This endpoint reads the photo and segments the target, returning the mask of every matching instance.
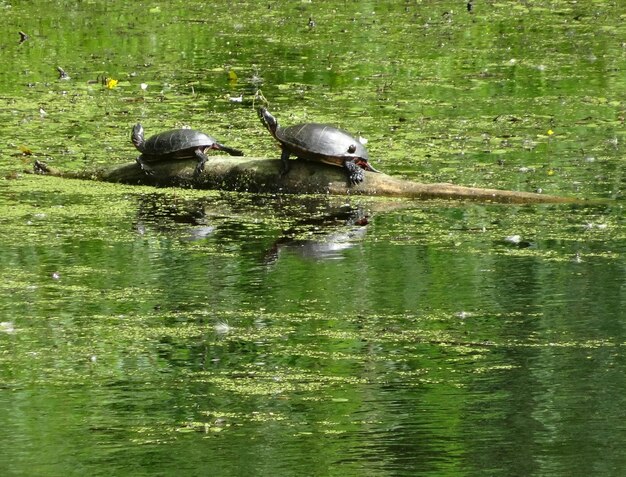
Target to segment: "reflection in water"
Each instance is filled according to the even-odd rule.
[[[173,201],[160,195],[141,196],[135,227],[142,236],[149,232],[169,235],[189,242],[213,239],[219,243],[243,240],[248,244],[256,240],[260,249],[265,249],[263,263],[274,263],[283,253],[293,253],[305,258],[318,260],[343,258],[342,252],[355,246],[364,239],[370,217],[361,207],[354,208],[348,204],[334,204],[325,199],[317,199],[292,197],[288,207],[281,200],[265,201],[254,200],[246,204],[234,199],[222,200]],[[277,236],[270,246],[260,237]]]
[[[198,235],[202,236],[202,230],[198,233],[194,231],[196,227],[203,229],[209,225],[205,223],[206,219],[206,215],[201,201],[192,202],[179,200],[158,194],[147,194],[140,196],[138,203],[137,220],[135,224],[136,230],[142,235],[147,233],[149,229],[162,233],[174,233],[178,232],[182,229],[186,229],[191,237]]]
[[[106,226],[126,233],[73,242],[86,228],[85,222],[54,215],[55,207],[47,207],[36,244],[9,241],[3,263],[20,273],[3,275],[5,320],[0,325],[2,387],[0,436],[16,459],[8,464],[17,476],[33,461],[52,466],[51,476],[78,461],[94,470],[113,459],[115,471],[153,454],[169,464],[157,470],[165,475],[223,466],[240,475],[242,467],[231,464],[246,455],[251,475],[309,475],[321,461],[320,473],[335,466],[341,475],[484,475],[547,474],[541,452],[550,449],[552,466],[564,476],[589,461],[578,475],[607,475],[594,453],[594,441],[622,441],[621,433],[605,423],[621,421],[626,385],[623,378],[623,264],[605,252],[623,252],[620,209],[607,214],[602,208],[472,206],[460,205],[425,204],[391,212],[323,198],[258,197],[236,194],[183,201],[174,194],[141,196],[138,209],[108,222]],[[608,228],[583,232],[576,225],[584,217],[600,215],[608,222]],[[535,239],[530,248],[501,239],[517,234]],[[582,233],[589,252],[579,264],[569,260],[580,247]],[[42,420],[53,429],[41,445],[40,428],[30,423]],[[69,227],[72,247],[54,235],[62,226]],[[550,223],[535,224],[537,210],[549,210]],[[619,468],[626,460],[616,453],[610,464]],[[133,225],[143,228],[143,235],[128,232]],[[65,463],[54,458],[66,448]],[[61,269],[60,279],[50,279],[52,272]],[[344,253],[354,245],[363,253]],[[486,224],[477,234],[473,223]]]
[[[279,259],[282,254],[295,254],[303,258],[316,260],[337,259],[344,258],[342,252],[355,246],[365,238],[369,217],[361,210],[344,207],[320,219],[303,221],[296,224],[293,229],[283,233],[282,237],[277,240],[266,256],[266,263],[272,263]],[[303,234],[302,228],[309,230]]]
[[[307,239],[297,239],[295,240],[285,239],[276,244],[272,251],[272,261],[277,260],[281,254],[286,253],[296,254],[304,258],[320,260],[329,259],[342,259],[344,256],[341,252],[354,247],[364,239],[367,230],[367,226],[347,225],[344,230],[326,234],[316,234],[315,238]]]
[[[197,225],[199,226],[193,227],[189,230],[189,234],[182,239],[189,241],[203,240],[210,236],[215,232],[216,228],[215,226],[208,225],[202,226],[204,225]]]

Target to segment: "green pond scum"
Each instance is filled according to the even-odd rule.
[[[232,2],[0,1],[0,375],[0,475],[18,475],[431,476],[621,476],[626,465],[623,423],[626,391],[624,155],[626,104],[626,8],[621,1],[538,0],[534,2],[461,0]],[[36,159],[65,171],[90,171],[134,162],[138,154],[130,139],[133,125],[140,122],[149,133],[190,126],[254,157],[280,158],[280,150],[257,118],[254,98],[259,89],[282,124],[330,123],[366,140],[371,163],[382,172],[417,181],[534,192],[583,199],[573,204],[501,205],[474,202],[245,193],[123,185],[31,175]]]

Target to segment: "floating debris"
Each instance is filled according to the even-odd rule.
[[[264,78],[259,74],[258,69],[255,69],[255,72],[251,77],[247,78],[247,81],[258,88],[264,83]]]
[[[221,335],[228,334],[231,330],[231,328],[229,324],[225,321],[219,321],[215,324],[214,328],[216,333]]]
[[[46,163],[42,162],[43,161],[36,160],[33,166],[34,173],[37,174],[46,174],[50,172],[50,170]]]
[[[504,241],[510,243],[515,244],[519,244],[521,241],[521,236],[519,235],[513,235],[505,237]]]
[[[530,247],[534,244],[528,240],[524,240],[521,236],[522,235],[514,234],[516,235],[511,235],[504,238],[504,243],[507,244],[516,246],[519,248],[525,248]]]
[[[19,31],[20,38],[19,42],[20,44],[28,40],[29,39],[29,35],[22,31]]]
[[[14,324],[13,322],[8,321],[6,322],[0,322],[0,332],[11,334],[15,333],[15,329]]]
[[[31,149],[27,146],[22,145],[18,146],[18,148],[23,156],[31,156],[33,153]]]
[[[56,68],[59,73],[59,79],[62,80],[69,80],[71,79],[69,75],[64,71],[64,69],[58,66]]]
[[[595,224],[591,222],[589,222],[585,224],[584,223],[583,228],[586,230],[590,230],[594,228],[596,228],[600,230],[604,230],[608,227],[606,223],[603,223]]]

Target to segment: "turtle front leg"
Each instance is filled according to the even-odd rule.
[[[195,150],[195,154],[199,161],[194,171],[194,177],[198,177],[202,172],[204,169],[205,165],[208,160],[208,157],[201,148],[199,148]]]
[[[364,181],[364,173],[362,168],[358,166],[355,162],[347,159],[344,163],[344,168],[347,170],[348,178],[351,184],[356,185]]]
[[[290,152],[285,148],[283,148],[282,151],[281,155],[282,169],[280,175],[283,176],[289,172],[290,166],[289,162]]]
[[[137,162],[141,170],[147,175],[152,175],[154,174],[154,170],[147,164],[143,157],[143,155],[141,155],[136,158],[136,162]]]

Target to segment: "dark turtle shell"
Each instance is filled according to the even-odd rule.
[[[367,150],[359,141],[346,131],[329,125],[316,123],[307,123],[283,128],[278,127],[275,132],[275,137],[296,156],[308,160],[315,160],[343,167],[345,160],[359,160],[367,162],[369,158]]]
[[[205,153],[209,150],[220,150],[232,155],[241,156],[244,152],[219,143],[213,138],[199,131],[188,129],[179,129],[166,131],[155,135],[144,141],[144,129],[139,123],[132,128],[131,141],[142,154],[135,160],[146,174],[152,174],[153,170],[147,163],[164,160],[196,158],[198,162],[193,175],[198,176],[203,170],[208,158]]]
[[[215,139],[199,131],[191,129],[176,129],[163,132],[155,135],[146,140],[141,151],[144,154],[148,156],[158,156],[189,151],[188,157],[194,157],[195,148],[202,147],[210,149],[218,143]],[[183,155],[177,154],[178,158]]]

